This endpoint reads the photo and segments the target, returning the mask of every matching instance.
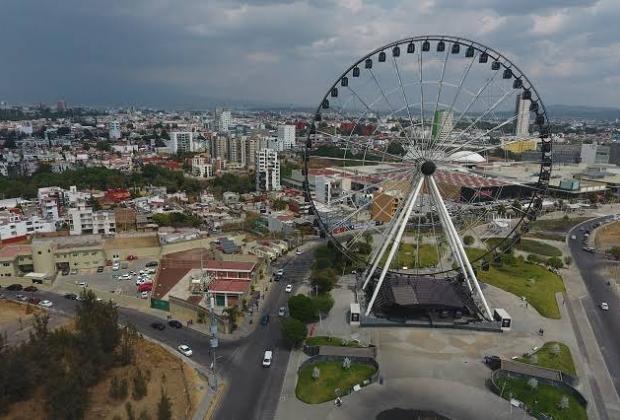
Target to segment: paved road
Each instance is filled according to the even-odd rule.
[[[284,291],[285,286],[290,283],[297,288],[309,272],[313,259],[312,252],[308,251],[299,256],[293,254],[274,265],[271,269],[284,268],[285,272],[284,278],[279,282],[272,282],[261,315],[269,313],[271,321],[265,326],[258,325],[255,331],[242,339],[231,341],[221,340],[215,355],[217,373],[225,378],[228,385],[228,390],[221,401],[216,412],[216,419],[236,420],[273,419],[277,408],[290,352],[283,343],[280,331],[280,324],[277,314],[279,307],[286,305],[289,294]],[[151,323],[157,321],[161,322],[162,318],[150,314],[127,308],[119,308],[119,322],[124,323],[131,323],[144,335],[175,348],[180,344],[188,344],[193,350],[192,359],[209,370],[214,356],[210,351],[208,337],[201,333],[187,328],[176,329],[167,326],[162,332],[149,327]],[[35,296],[53,301],[52,312],[72,314],[78,302],[67,299],[56,293],[44,291],[37,291]],[[274,358],[271,368],[263,368],[261,364],[265,349],[274,350]],[[2,290],[3,295],[10,299],[23,292],[14,292]]]
[[[598,271],[602,260],[601,256],[583,250],[583,232],[580,228],[592,230],[592,223],[611,219],[607,216],[590,220],[574,227],[567,235],[575,235],[577,239],[568,241],[568,245],[576,265],[580,272],[590,296],[583,299],[584,307],[611,376],[617,393],[620,394],[620,300],[607,284],[608,279],[603,277]],[[610,310],[604,311],[600,309],[600,302],[607,302]]]

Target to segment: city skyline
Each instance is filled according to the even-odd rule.
[[[547,104],[558,104],[618,107],[617,84],[620,80],[619,45],[612,29],[620,14],[620,6],[612,1],[553,1],[540,4],[528,1],[518,7],[491,0],[406,2],[392,1],[375,2],[314,0],[310,1],[211,2],[204,4],[191,2],[181,5],[167,1],[89,5],[69,0],[53,6],[37,0],[5,5],[0,33],[13,41],[6,47],[4,64],[0,70],[0,99],[13,103],[54,102],[61,98],[73,105],[113,106],[122,105],[177,107],[202,107],[243,103],[300,106],[314,106],[343,69],[368,52],[389,40],[425,33],[448,33],[482,42],[507,54],[533,81]],[[28,20],[10,18],[28,15]]]

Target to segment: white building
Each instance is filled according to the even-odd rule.
[[[214,115],[214,126],[217,132],[228,132],[230,127],[232,118],[230,109],[225,108],[216,108]]]
[[[116,140],[120,139],[122,135],[121,130],[120,122],[115,120],[116,121],[110,121],[108,125],[109,138],[112,140]]]
[[[193,132],[170,132],[170,139],[168,143],[168,147],[171,153],[175,154],[181,152],[194,152]]]
[[[68,209],[68,220],[70,231],[70,235],[95,234],[104,234],[106,235],[115,234],[116,231],[115,218],[114,212],[108,211],[93,211],[92,208],[81,206],[77,208]]]
[[[351,180],[347,178],[320,175],[314,178],[315,190],[315,199],[320,202],[328,205],[332,203],[333,200],[342,197],[345,192],[351,190]],[[339,203],[343,205],[348,203]]]
[[[521,94],[518,94],[516,97],[515,111],[517,118],[515,129],[515,137],[529,137],[529,125],[530,111],[529,113],[530,100],[521,98]]]
[[[210,178],[213,176],[213,166],[210,161],[209,157],[205,155],[197,155],[192,158],[192,174],[195,176]]]
[[[265,148],[256,152],[256,187],[257,191],[277,191],[281,189],[280,180],[280,164],[278,158],[278,152]]]
[[[0,241],[10,240],[16,238],[25,237],[40,232],[56,232],[56,225],[54,221],[45,220],[37,216],[35,216],[28,218],[24,218],[20,215],[9,212],[0,213]]]
[[[295,144],[295,125],[280,125],[277,129],[277,135],[278,143],[281,144],[282,150],[287,150],[292,148]]]

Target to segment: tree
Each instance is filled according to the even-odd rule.
[[[343,362],[342,366],[344,370],[347,370],[351,368],[351,359],[349,357],[345,357],[343,361]]]
[[[560,400],[558,404],[558,407],[563,410],[569,408],[569,400],[567,396],[565,394]]]
[[[312,377],[314,380],[318,380],[320,376],[320,369],[316,366],[314,366],[312,372]]]
[[[472,235],[467,235],[463,237],[463,241],[466,246],[471,246],[474,242],[475,241]]]
[[[557,357],[559,356],[561,352],[561,348],[559,344],[558,343],[554,343],[551,347],[550,350],[551,354],[555,357]]]
[[[393,141],[388,145],[387,152],[388,153],[392,155],[400,156],[404,155],[405,151],[405,150],[399,141]]]
[[[157,416],[158,420],[172,420],[172,405],[170,400],[162,387],[161,396],[158,404],[157,411]]]
[[[609,252],[616,260],[620,260],[620,247],[618,246],[613,246],[609,251]]]
[[[534,378],[530,378],[527,382],[528,387],[532,390],[536,390],[538,386],[538,380]]]
[[[319,293],[326,293],[330,291],[336,283],[338,277],[336,272],[330,268],[326,268],[328,269],[313,270],[310,278],[312,286],[317,288]]]
[[[96,211],[101,210],[101,206],[99,202],[92,194],[88,200],[88,205],[93,209],[91,210]]]
[[[290,298],[288,302],[289,313],[291,317],[304,323],[312,322],[316,320],[316,311],[312,299],[302,294],[298,294]]]
[[[297,319],[293,318],[284,319],[281,325],[281,329],[284,340],[292,347],[298,347],[303,342],[307,335],[307,328],[305,324],[301,321]]]
[[[287,201],[281,199],[277,199],[272,202],[272,206],[274,210],[279,211],[286,209],[287,205]]]
[[[147,395],[147,381],[144,375],[141,370],[142,369],[137,368],[134,376],[133,377],[133,385],[132,398],[137,401],[141,400],[143,398]]]
[[[323,316],[327,315],[330,311],[334,304],[334,299],[328,294],[321,294],[312,298],[315,311],[323,315]]]
[[[119,360],[122,365],[126,365],[130,364],[133,360],[134,354],[134,347],[138,339],[138,332],[133,324],[127,324],[122,330],[120,343],[119,350]]]
[[[231,331],[234,331],[237,327],[237,316],[238,318],[240,312],[238,307],[239,306],[235,305],[234,306],[230,306],[224,309],[223,312],[227,314],[230,323]]]
[[[547,265],[552,268],[557,269],[559,269],[563,267],[563,263],[561,259],[558,257],[550,257],[547,261]]]

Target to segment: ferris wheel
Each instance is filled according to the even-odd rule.
[[[541,208],[550,178],[552,140],[546,111],[540,96],[526,75],[513,63],[498,51],[469,39],[440,35],[406,38],[383,46],[358,59],[338,77],[322,98],[308,132],[305,151],[305,187],[320,229],[345,255],[364,263],[363,288],[369,293],[364,312],[370,314],[386,278],[395,275],[434,278],[459,278],[484,318],[491,318],[491,312],[477,278],[477,271],[496,261],[525,233]],[[521,153],[530,154],[529,162],[516,159]]]

